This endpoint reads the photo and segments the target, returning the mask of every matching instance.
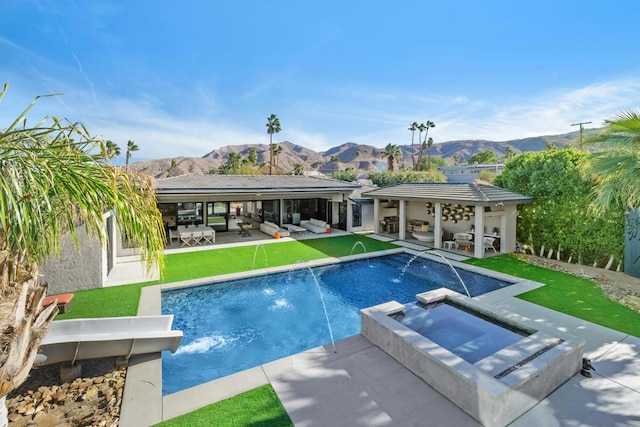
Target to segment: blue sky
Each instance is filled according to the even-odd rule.
[[[8,82],[11,86],[0,107],[0,127],[9,123],[38,95],[60,93],[64,95],[41,99],[29,119],[33,122],[48,114],[84,123],[91,132],[124,146],[130,138],[142,148],[132,159],[200,156],[227,144],[268,143],[265,124],[271,112],[279,116],[283,131],[275,136],[276,141],[287,140],[320,151],[349,141],[383,148],[385,144],[410,144],[409,123],[430,120],[437,124],[430,134],[436,143],[461,139],[503,140],[572,131],[571,122],[592,121],[595,127],[619,111],[640,106],[640,58],[637,53],[637,30],[640,26],[640,2],[635,0],[599,1],[399,1],[193,1],[137,0],[133,1],[3,0],[0,9],[0,83]]]

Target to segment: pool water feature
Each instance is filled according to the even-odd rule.
[[[362,335],[471,416],[485,426],[506,426],[530,409],[578,372],[582,363],[584,340],[558,332],[551,336],[520,323],[490,312],[478,302],[446,289],[439,289],[415,295],[420,303],[400,304],[394,300],[361,310]]]
[[[174,314],[174,326],[185,334],[180,347],[175,354],[163,352],[163,394],[169,394],[331,342],[331,338],[314,278],[305,265],[300,263],[295,270],[214,284],[162,291],[162,314]],[[360,309],[391,300],[409,302],[414,300],[416,294],[445,286],[459,292],[464,292],[460,283],[446,264],[420,257],[413,262],[399,282],[395,282],[399,272],[411,257],[405,254],[381,257],[371,256],[358,261],[346,262],[312,269],[321,290],[335,341],[360,333]],[[460,269],[460,273],[472,295],[478,295],[510,285],[509,283]]]

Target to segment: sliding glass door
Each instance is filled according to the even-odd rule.
[[[206,225],[211,226],[214,230],[219,231],[228,231],[227,216],[229,210],[229,202],[207,202],[207,220]]]

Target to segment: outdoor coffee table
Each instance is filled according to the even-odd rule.
[[[291,224],[283,224],[283,227],[287,229],[291,234],[301,234],[306,232],[308,230],[307,229],[302,227]]]

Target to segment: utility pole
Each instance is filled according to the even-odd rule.
[[[586,121],[588,122],[582,122],[571,124],[571,126],[578,126],[580,127],[579,140],[579,147],[580,151],[583,151],[583,125],[593,123],[590,121]]]

